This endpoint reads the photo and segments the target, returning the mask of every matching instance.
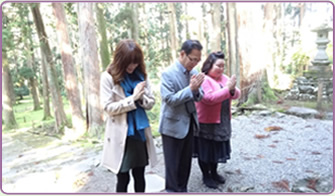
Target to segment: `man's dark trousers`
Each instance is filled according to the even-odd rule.
[[[179,139],[162,134],[162,139],[164,154],[165,164],[165,168],[166,192],[187,192],[187,188],[188,180],[190,175],[192,158],[193,140],[193,133],[194,121],[192,116],[189,131],[186,137],[182,139]]]

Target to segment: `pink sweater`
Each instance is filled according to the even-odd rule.
[[[227,99],[230,99],[230,105],[231,103],[231,99],[238,99],[240,95],[240,91],[236,86],[234,96],[231,96],[228,87],[225,86],[227,82],[229,79],[226,75],[222,75],[220,79],[217,81],[210,77],[211,76],[206,75],[204,81],[201,86],[204,92],[204,94],[203,98],[200,102],[196,102],[196,105],[199,123],[220,123],[221,107],[222,102]],[[230,114],[230,119],[231,117],[231,112]],[[223,88],[220,87],[222,86]]]

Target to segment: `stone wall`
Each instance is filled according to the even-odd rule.
[[[298,77],[294,82],[292,89],[289,92],[285,97],[285,99],[291,100],[312,101],[317,101],[318,90],[318,79],[314,78]],[[324,85],[323,83],[322,96],[322,101],[327,102],[333,102],[333,78],[323,79]]]

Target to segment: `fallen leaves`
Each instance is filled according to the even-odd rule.
[[[282,128],[278,126],[270,126],[263,129],[268,132],[273,131],[277,131],[282,130]]]
[[[255,134],[255,138],[260,139],[262,139],[270,137],[269,135],[257,134]]]
[[[263,129],[268,132],[283,130],[282,129],[282,128],[278,126],[270,126]],[[255,138],[260,139],[262,139],[270,137],[270,135],[259,134],[255,134]],[[274,134],[276,134],[275,132]]]
[[[286,180],[280,180],[282,181],[272,182],[273,187],[274,186],[275,187],[284,189],[290,192],[289,182]]]
[[[295,161],[297,159],[293,158],[286,158],[286,160],[291,161]]]
[[[318,192],[316,188],[317,183],[318,179],[312,178],[308,180],[308,184],[307,187],[315,191],[316,192]]]

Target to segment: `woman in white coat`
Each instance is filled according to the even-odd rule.
[[[143,53],[139,45],[132,40],[122,40],[117,46],[115,51],[113,60],[105,72],[102,73],[100,85],[100,90],[101,104],[106,115],[106,126],[102,162],[102,166],[104,166],[116,174],[117,178],[116,192],[127,192],[127,188],[130,178],[129,172],[131,170],[134,180],[134,188],[135,192],[145,192],[145,180],[144,175],[145,171],[145,167],[150,162],[153,166],[157,160],[148,118],[145,111],[151,109],[155,102],[147,77],[144,61]]]

